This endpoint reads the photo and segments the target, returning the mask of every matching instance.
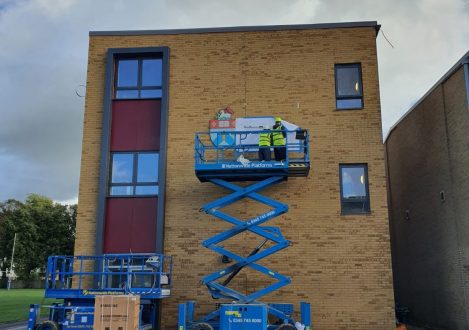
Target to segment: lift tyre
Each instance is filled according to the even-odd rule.
[[[191,330],[214,330],[214,329],[210,324],[206,323],[198,323],[193,325],[192,324]]]
[[[284,324],[280,325],[277,329],[278,330],[296,330],[296,327],[290,324]]]
[[[59,326],[56,322],[48,320],[47,320],[43,322],[36,328],[39,330],[59,330]]]

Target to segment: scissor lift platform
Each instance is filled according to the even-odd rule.
[[[40,324],[40,305],[36,304],[30,305],[27,330],[48,329],[69,330],[92,329],[94,323],[95,297],[103,295],[111,296],[120,295],[138,295],[140,299],[140,311],[138,323],[138,330],[156,328],[158,324],[157,315],[159,309],[158,304],[159,299],[170,297],[171,285],[172,261],[171,257],[160,254],[109,254],[98,256],[52,256],[48,258],[46,277],[45,298],[61,299],[46,308],[50,309],[48,319]]]
[[[281,147],[271,147],[271,153],[275,154],[275,148],[286,148],[285,159],[279,160],[261,161],[258,157],[259,148],[257,144],[259,134],[267,131],[234,131],[200,132],[195,134],[195,174],[201,182],[209,182],[232,192],[202,206],[201,210],[233,226],[232,227],[202,242],[203,246],[229,259],[233,262],[223,269],[214,272],[203,277],[202,283],[206,285],[213,299],[223,299],[218,308],[199,319],[195,318],[195,300],[179,304],[178,330],[288,330],[297,329],[297,323],[306,330],[311,330],[311,316],[310,303],[300,302],[301,322],[296,322],[293,317],[293,305],[286,303],[263,303],[259,299],[289,284],[290,278],[262,265],[262,260],[288,247],[290,243],[282,234],[279,227],[267,226],[267,222],[287,212],[288,205],[260,194],[261,191],[286,180],[290,177],[305,177],[309,175],[310,165],[308,139],[308,132],[304,130],[287,132],[286,145]],[[240,291],[228,286],[233,278],[245,267],[271,279],[272,283],[263,288],[258,288],[250,293]],[[269,210],[252,218],[242,219],[224,212],[223,208],[246,198],[251,199],[267,206]],[[241,255],[225,247],[224,242],[246,231],[248,231],[260,238],[260,244],[247,256]],[[255,181],[248,184],[235,184],[244,181]]]
[[[137,295],[147,299],[160,299],[170,296],[171,286],[172,258],[168,256],[157,254],[137,254],[109,254],[98,256],[50,256],[48,260],[45,291],[45,298],[72,299],[94,299],[96,295],[126,295],[130,294]]]
[[[289,141],[289,137],[297,131],[287,132],[286,155],[286,159],[282,161],[260,161],[257,156],[259,148],[257,145],[249,144],[243,142],[247,135],[259,135],[262,131],[253,131],[249,132],[243,131],[215,132],[197,132],[195,138],[195,173],[201,182],[205,182],[214,179],[220,179],[228,181],[259,181],[274,176],[279,176],[285,179],[289,177],[307,177],[310,170],[310,164],[308,142],[308,130],[301,130],[301,135],[302,139],[294,139],[294,141]],[[230,140],[234,143],[214,145],[211,140],[222,141],[224,138],[214,138],[213,135],[218,135],[223,136],[229,134]],[[271,147],[272,155],[275,148],[280,147]],[[239,161],[241,155],[243,161]]]

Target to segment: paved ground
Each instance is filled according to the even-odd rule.
[[[0,325],[0,330],[23,330],[27,328],[27,323],[25,322],[14,322],[16,323],[12,323],[5,325]],[[427,330],[427,328],[424,328],[412,326],[407,325],[407,330]]]
[[[26,321],[22,321],[20,322],[16,322],[4,324],[0,324],[0,330],[22,330],[27,329],[27,323]]]
[[[0,330],[23,330],[27,329],[27,323],[26,321],[22,321],[20,322],[16,322],[4,324],[0,324]],[[406,328],[406,330],[430,330],[427,328],[417,327],[415,326],[407,325]]]
[[[16,322],[6,323],[0,324],[0,330],[23,330],[27,329],[27,321],[20,321]],[[46,318],[42,319],[41,318],[41,322],[47,319],[44,319]]]
[[[427,328],[417,327],[415,326],[408,325],[406,326],[407,330],[430,330]]]

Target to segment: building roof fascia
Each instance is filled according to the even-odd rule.
[[[219,33],[230,32],[247,32],[270,31],[296,30],[317,29],[351,28],[368,27],[374,27],[376,31],[376,35],[379,32],[380,26],[376,21],[362,21],[358,22],[325,23],[313,24],[283,25],[250,26],[217,27],[207,28],[174,29],[158,30],[131,30],[109,31],[90,31],[89,36],[128,36],[151,35],[162,35],[185,34]]]

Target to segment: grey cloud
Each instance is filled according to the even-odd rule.
[[[317,17],[327,20],[339,20],[343,21],[356,20],[378,20],[387,36],[396,48],[391,48],[381,35],[377,38],[383,125],[384,134],[408,109],[410,105],[420,98],[469,48],[469,24],[468,1],[454,0],[443,1],[431,0],[409,1],[405,0],[389,1],[371,1],[347,2],[336,0],[322,2],[318,9]]]
[[[209,0],[190,1],[186,0],[144,0],[136,2],[121,0],[94,1],[90,0],[0,0],[0,109],[2,116],[0,123],[0,200],[11,198],[23,199],[28,192],[44,193],[56,200],[68,200],[77,198],[84,99],[76,96],[75,89],[85,83],[88,39],[88,30],[119,30],[181,28],[250,25],[291,24],[369,20],[377,20],[396,47],[392,49],[379,35],[378,42],[383,121],[385,131],[467,50],[469,37],[468,1],[441,1],[434,0],[408,1],[376,1],[302,0],[288,1],[260,0],[256,1],[240,0],[229,1]]]

